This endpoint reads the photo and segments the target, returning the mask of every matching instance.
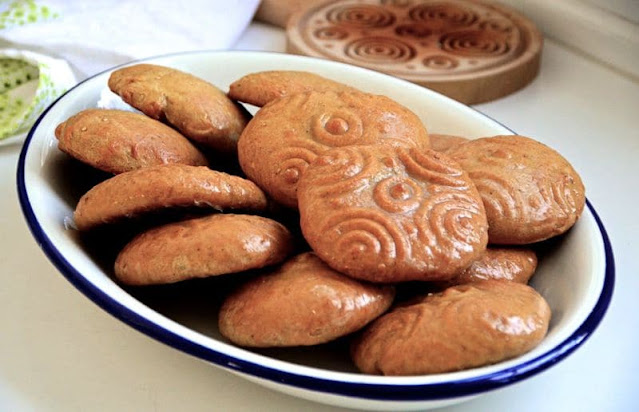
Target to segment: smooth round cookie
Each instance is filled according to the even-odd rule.
[[[111,74],[108,83],[109,88],[127,103],[153,118],[167,122],[187,137],[203,145],[225,153],[236,152],[237,141],[243,129],[250,118],[250,114],[239,104],[229,99],[226,94],[210,83],[188,73],[167,67],[148,64],[137,64],[116,70]]]
[[[377,282],[396,282],[412,280],[447,280],[480,256],[485,249],[487,240],[487,222],[481,199],[471,180],[459,165],[443,154],[435,151],[379,146],[351,146],[329,150],[312,162],[300,180],[298,191],[301,228],[305,238],[318,256],[333,268],[356,278]]]
[[[313,345],[327,342],[359,330],[388,309],[393,301],[394,287],[361,282],[332,270],[313,253],[304,253],[291,259],[274,272],[262,275],[249,281],[227,297],[220,310],[219,321],[219,332],[237,345],[253,347],[275,347]]]
[[[115,276],[120,282],[131,285],[167,284],[194,278],[199,278],[243,271],[280,263],[291,253],[294,247],[292,235],[283,225],[270,219],[258,216],[229,214],[216,214],[208,216],[169,224],[151,229],[142,233],[129,242],[119,254],[115,263]]]
[[[549,147],[528,137],[518,136],[496,136],[473,140],[450,149],[446,153],[459,162],[469,174],[481,194],[487,214],[489,226],[489,242],[495,244],[527,244],[541,241],[563,233],[572,227],[582,213],[585,203],[585,189],[580,177],[568,161],[557,152]]]
[[[78,230],[87,230],[103,224],[161,209],[175,207],[207,207],[219,211],[230,209],[239,209],[260,211],[267,208],[267,200],[265,194],[252,182],[243,178],[212,170],[207,167],[203,167],[175,164],[150,167],[120,174],[98,184],[81,197],[74,212],[74,220]]]
[[[460,144],[462,144],[470,140],[470,139],[461,136],[441,134],[429,133],[430,143],[430,149],[441,152],[445,152],[451,148]]]
[[[141,114],[119,110],[97,109],[88,109],[79,112],[57,126],[55,132],[59,149],[73,157],[100,170],[115,174],[161,164],[177,163],[193,165],[208,165],[207,159],[190,141],[169,126]]]
[[[484,253],[468,267],[446,282],[447,286],[463,284],[481,280],[503,280],[526,284],[534,274],[537,267],[538,259],[534,250],[526,248],[502,248],[488,247]]]
[[[412,112],[387,97],[356,92],[308,92],[285,97],[277,100],[259,110],[244,130],[238,144],[239,162],[245,174],[276,201],[291,208],[297,208],[297,183],[310,162],[329,148],[353,145],[379,144],[397,146],[427,148],[429,143],[427,132],[419,118]]]
[[[343,91],[355,91],[357,90],[342,83],[337,82],[318,75],[314,73],[303,71],[291,71],[277,70],[275,71],[265,71],[248,74],[237,80],[230,85],[228,95],[231,99],[261,107],[272,101],[285,96],[311,91],[325,92],[330,91],[338,92]]]
[[[362,335],[353,343],[351,353],[355,364],[363,373],[389,375],[418,375],[451,372],[495,363],[518,356],[529,351],[539,344],[547,332],[551,315],[551,311],[545,299],[531,287],[519,283],[488,280],[448,288],[444,292],[428,295],[419,302],[411,305],[399,307],[377,319],[365,328]]]

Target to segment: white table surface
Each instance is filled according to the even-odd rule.
[[[0,147],[0,370],[0,411],[166,411],[279,410],[332,411],[337,409],[274,392],[184,354],[149,338],[112,317],[77,291],[49,262],[29,233],[17,200],[15,175],[20,146]],[[639,186],[636,182],[639,172],[639,83],[548,40],[544,48],[540,76],[524,90],[494,102],[478,105],[478,109],[522,134],[537,138],[555,148],[571,161],[584,180],[588,197],[605,224],[613,245],[617,269],[616,287],[611,305],[604,320],[591,338],[575,353],[540,375],[445,410],[450,411],[639,411],[639,243],[636,239],[639,232]],[[285,51],[284,31],[254,23],[235,47],[239,49]]]

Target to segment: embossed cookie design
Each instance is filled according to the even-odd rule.
[[[208,160],[190,141],[169,126],[141,114],[120,110],[88,109],[77,113],[58,125],[55,130],[59,149],[80,161],[98,169],[111,173],[116,174],[151,166],[173,163],[196,165],[208,165]]]
[[[298,189],[301,228],[306,239],[316,253],[333,268],[356,278],[377,282],[396,282],[412,280],[443,280],[448,279],[467,266],[485,250],[487,239],[487,222],[480,196],[469,177],[458,165],[443,154],[435,151],[377,146],[352,146],[332,149],[316,159],[301,178]]]
[[[268,206],[265,194],[252,182],[243,178],[212,170],[207,167],[201,167],[175,164],[150,167],[120,174],[95,186],[80,198],[74,213],[74,220],[78,230],[87,230],[103,224],[137,216],[152,211],[172,207],[206,207],[219,211],[230,209],[263,210]]]
[[[172,223],[151,229],[140,234],[131,240],[118,255],[114,267],[116,278],[124,284],[137,285],[168,284],[190,279],[234,273],[281,263],[290,255],[294,248],[292,235],[283,225],[270,219],[258,216],[227,214],[215,214],[209,216]]]
[[[448,150],[447,154],[459,162],[468,173],[482,196],[489,223],[489,242],[497,244],[526,244],[541,241],[563,233],[572,227],[582,213],[585,203],[585,189],[580,177],[568,161],[556,151],[545,145],[530,138],[521,136],[495,136],[495,137],[476,139]]]
[[[225,93],[212,84],[189,73],[163,66],[148,64],[138,64],[118,69],[112,73],[108,82],[109,88],[126,102],[152,118],[166,122],[177,129],[188,138],[203,145],[222,152],[235,152],[240,134],[250,118],[250,114],[240,105],[228,98]]]
[[[227,297],[220,310],[219,322],[220,332],[236,344],[251,347],[274,347],[314,345],[330,341],[358,330],[387,310],[393,301],[394,290],[392,286],[376,285],[356,280],[333,270],[312,253],[304,253],[293,258],[275,271],[262,275],[249,281]]]
[[[297,184],[309,163],[329,148],[353,145],[373,144],[425,148],[429,145],[428,135],[423,124],[414,113],[387,97],[356,92],[308,92],[282,98],[262,108],[248,124],[241,136],[238,145],[239,162],[245,174],[279,203],[292,208],[297,208]]]
[[[261,107],[272,101],[285,96],[311,91],[316,91],[320,92],[331,91],[337,92],[344,91],[357,91],[356,89],[339,82],[334,81],[311,72],[299,71],[290,71],[278,70],[276,71],[267,71],[251,73],[237,80],[230,85],[228,95],[231,99],[251,104],[256,106]]]
[[[489,280],[449,288],[441,293],[427,295],[421,302],[398,308],[382,316],[369,325],[352,347],[352,358],[359,369],[364,373],[388,375],[417,375],[449,372],[491,364],[518,356],[529,351],[539,344],[547,332],[551,315],[550,307],[543,297],[531,287],[519,283]]]

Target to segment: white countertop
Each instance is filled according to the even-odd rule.
[[[118,321],[76,290],[50,263],[31,236],[22,215],[16,194],[15,175],[20,146],[0,146],[0,226],[3,232],[0,242],[0,411],[145,411],[280,410],[331,411],[335,408],[290,397],[267,389],[159,343]],[[639,83],[546,40],[539,77],[522,91],[476,108],[521,134],[534,137],[552,146],[570,160],[585,182],[588,197],[603,221],[612,242],[616,263],[616,282],[613,300],[604,320],[591,338],[572,355],[538,376],[445,410],[450,411],[639,411],[639,298],[639,241],[638,187],[635,180],[639,173]],[[285,51],[284,31],[254,23],[237,44],[238,49]]]

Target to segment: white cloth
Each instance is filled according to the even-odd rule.
[[[231,47],[249,24],[260,0],[195,0],[180,2],[165,0],[94,0],[90,1],[68,0],[15,0],[8,2],[0,2],[0,40],[8,42],[10,47],[28,49],[66,59],[79,73],[79,77],[86,77],[116,65],[140,58],[182,51],[224,49]]]

